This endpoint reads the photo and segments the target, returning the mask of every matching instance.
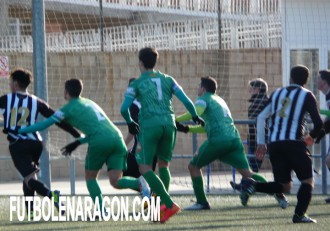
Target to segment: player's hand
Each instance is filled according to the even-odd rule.
[[[199,124],[204,127],[205,125],[205,121],[199,116],[194,116],[196,117],[192,117],[192,120],[197,124]]]
[[[256,157],[258,160],[262,160],[264,157],[267,151],[267,147],[266,144],[259,144],[257,147],[256,153]]]
[[[321,129],[319,133],[317,135],[315,139],[315,143],[318,144],[321,140],[326,134],[326,133],[325,129]]]
[[[138,134],[140,130],[139,126],[136,122],[132,121],[132,122],[128,124],[129,133],[133,135],[134,135]]]
[[[304,137],[304,141],[307,146],[309,146],[313,145],[314,141],[314,140],[309,134]]]
[[[62,155],[67,156],[71,156],[71,153],[82,143],[78,140],[75,141],[67,145],[61,149]]]
[[[177,131],[186,133],[189,132],[189,127],[186,125],[181,124],[180,122],[176,122]]]

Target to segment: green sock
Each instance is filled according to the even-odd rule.
[[[139,180],[136,178],[126,176],[121,178],[120,178],[117,183],[119,188],[123,189],[127,189],[127,188],[135,190],[137,190],[138,192],[139,188]]]
[[[171,208],[173,204],[173,202],[170,196],[167,192],[161,180],[154,172],[150,170],[151,171],[146,172],[143,176],[149,185],[152,191],[156,193],[156,195],[160,197],[161,201],[165,204],[167,208]]]
[[[203,177],[201,176],[197,176],[199,177],[192,177],[192,182],[194,191],[197,201],[197,203],[202,204],[206,204],[207,202],[207,200],[204,189]]]
[[[101,190],[96,179],[91,179],[86,181],[87,187],[90,195],[93,200],[94,204],[97,198],[99,200],[100,208],[102,205],[102,195]]]
[[[258,173],[254,173],[251,178],[258,182],[265,183],[267,182],[267,179],[262,175]]]
[[[159,168],[159,177],[162,181],[167,192],[169,191],[169,187],[171,178],[171,175],[168,167],[162,167],[164,168]]]

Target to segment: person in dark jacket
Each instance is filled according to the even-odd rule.
[[[268,99],[268,86],[266,81],[261,78],[257,78],[249,81],[249,93],[251,94],[251,98],[249,100],[250,104],[248,108],[248,120],[255,120],[264,107]],[[256,124],[250,124],[249,126],[247,143],[248,141],[248,154],[251,154],[248,158],[251,169],[255,172],[258,172],[262,164],[262,160],[257,160],[255,156],[256,146],[257,148],[256,141]],[[266,135],[268,129],[266,126]]]

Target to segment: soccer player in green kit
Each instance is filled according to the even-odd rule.
[[[205,194],[201,168],[218,159],[219,160],[234,167],[239,171],[243,178],[247,178],[251,177],[257,181],[268,182],[262,175],[252,172],[249,166],[240,137],[239,133],[234,125],[229,108],[224,100],[216,94],[217,84],[215,79],[211,77],[202,77],[201,82],[198,88],[198,97],[195,103],[195,106],[198,113],[205,121],[205,127],[199,126],[184,125],[179,122],[187,121],[191,119],[191,113],[186,113],[176,118],[178,131],[184,132],[201,133],[207,132],[207,139],[200,147],[197,155],[192,158],[188,167],[191,175],[193,187],[197,201],[196,203],[184,209],[187,210],[206,210],[211,209]]]
[[[120,131],[109,119],[101,108],[94,102],[86,98],[80,97],[83,87],[82,81],[78,79],[70,79],[65,82],[65,91],[64,95],[68,103],[58,110],[52,116],[45,120],[28,127],[19,130],[19,133],[28,133],[39,130],[43,130],[57,122],[64,121],[83,132],[86,136],[69,144],[62,149],[64,155],[69,155],[81,144],[88,143],[88,152],[85,161],[85,177],[88,190],[94,202],[98,198],[100,206],[102,206],[102,193],[97,181],[97,177],[100,169],[102,168],[103,164],[107,165],[109,175],[109,179],[112,186],[118,189],[130,188],[139,192],[143,186],[138,179],[130,177],[122,177],[122,173],[126,166],[127,149]]]
[[[121,112],[127,123],[131,134],[138,134],[138,138],[141,145],[141,151],[136,156],[140,171],[152,190],[162,200],[160,222],[164,223],[171,217],[180,211],[180,207],[172,200],[168,193],[170,178],[169,164],[171,159],[176,136],[175,118],[172,105],[172,100],[173,94],[181,101],[192,115],[193,121],[204,126],[204,122],[197,114],[195,108],[192,102],[185,94],[180,85],[176,82],[174,78],[153,69],[158,61],[158,52],[152,48],[144,48],[139,51],[139,66],[141,73],[140,77],[133,81],[129,86],[126,92],[124,101],[121,108]],[[141,103],[141,109],[139,113],[139,125],[133,122],[129,112],[129,108],[135,98]],[[152,164],[155,154],[158,159],[159,178],[152,170]]]

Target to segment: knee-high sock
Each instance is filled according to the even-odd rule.
[[[51,196],[51,192],[50,190],[45,184],[38,180],[32,178],[28,181],[28,185],[31,189],[36,191],[39,195],[43,196],[47,196],[47,197],[51,198],[52,194]]]
[[[159,177],[162,181],[167,192],[169,191],[169,187],[171,178],[171,174],[170,173],[169,168],[165,167],[163,168],[159,168]]]
[[[159,196],[161,200],[166,206],[167,208],[171,208],[173,206],[173,202],[170,196],[167,192],[161,180],[154,172],[150,170],[151,171],[146,172],[143,176],[149,185],[153,192],[155,192],[157,196]]]
[[[33,197],[35,193],[35,191],[31,189],[26,185],[25,181],[23,181],[23,190],[25,198],[27,196]],[[30,211],[33,211],[33,201],[25,201],[26,211],[27,213],[28,211],[28,206],[30,203]]]
[[[207,200],[204,188],[203,177],[201,176],[197,176],[199,177],[192,177],[192,181],[194,192],[196,197],[197,203],[202,204],[206,204],[207,202]]]
[[[126,188],[132,189],[138,191],[139,189],[139,180],[136,178],[125,176],[127,177],[123,177],[119,179],[117,183],[119,188],[124,189],[128,189]]]
[[[311,200],[312,194],[312,187],[310,184],[302,183],[297,194],[297,204],[295,210],[295,214],[299,215],[300,216],[306,213],[308,207]]]
[[[283,185],[277,182],[269,182],[265,183],[257,182],[255,188],[257,192],[260,192],[269,194],[282,193],[283,191]]]
[[[98,183],[96,179],[90,179],[86,181],[86,184],[90,195],[94,203],[95,203],[96,199],[98,199],[100,207],[102,206],[102,193]]]

